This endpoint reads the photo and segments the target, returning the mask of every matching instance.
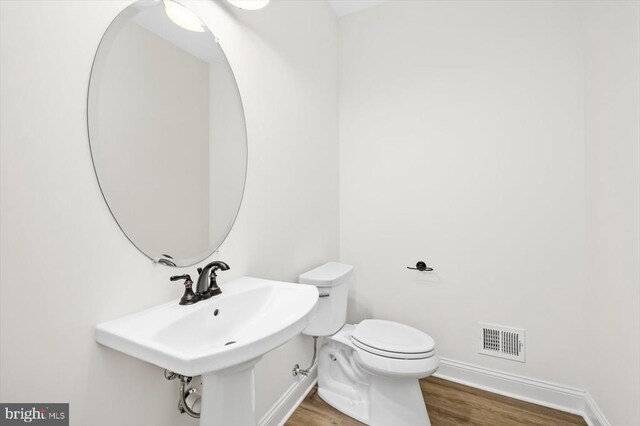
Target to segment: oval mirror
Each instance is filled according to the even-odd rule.
[[[203,260],[215,251],[227,236],[234,222],[242,200],[247,166],[246,128],[241,100],[232,70],[217,40],[200,19],[187,8],[171,0],[141,0],[127,7],[111,23],[100,42],[91,71],[88,98],[88,128],[92,159],[101,190],[113,216],[124,233],[141,252],[154,260],[173,266],[188,266]]]

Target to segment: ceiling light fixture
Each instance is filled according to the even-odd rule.
[[[189,9],[182,5],[171,0],[164,0],[165,11],[168,17],[176,24],[185,29],[195,32],[204,32],[206,27],[195,14],[192,13]]]
[[[265,7],[269,4],[270,0],[226,0],[231,4],[241,9],[250,10],[256,10],[261,9]]]

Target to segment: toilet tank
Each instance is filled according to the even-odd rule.
[[[318,286],[319,296],[316,313],[310,323],[301,333],[313,336],[328,336],[334,334],[344,325],[346,320],[347,302],[349,285],[349,281],[353,266],[334,262],[330,262],[304,273],[299,276],[299,283]]]

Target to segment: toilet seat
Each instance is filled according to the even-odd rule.
[[[387,377],[420,379],[428,376],[437,370],[439,363],[439,357],[435,354],[427,358],[413,359],[401,359],[381,356],[371,353],[354,346],[354,355],[359,365],[365,370],[373,374]]]
[[[363,321],[356,326],[351,337],[352,344],[358,349],[377,356],[405,360],[411,360],[428,358],[434,355],[435,351],[435,342],[429,335],[419,330],[409,326],[391,321],[370,319]]]
[[[432,356],[435,354],[435,350],[427,352],[421,353],[407,353],[389,352],[385,351],[375,348],[370,347],[361,343],[354,339],[352,339],[352,343],[355,348],[369,353],[373,355],[389,358],[404,360],[424,359]]]
[[[363,321],[348,332],[349,336],[349,342],[355,351],[356,358],[361,367],[374,374],[393,377],[418,378],[426,377],[434,372],[438,368],[439,358],[435,352],[435,341],[427,334],[410,326],[389,321],[372,319]]]

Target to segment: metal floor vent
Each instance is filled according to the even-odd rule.
[[[505,327],[484,323],[479,323],[479,353],[492,356],[523,362],[525,362],[525,329]]]

